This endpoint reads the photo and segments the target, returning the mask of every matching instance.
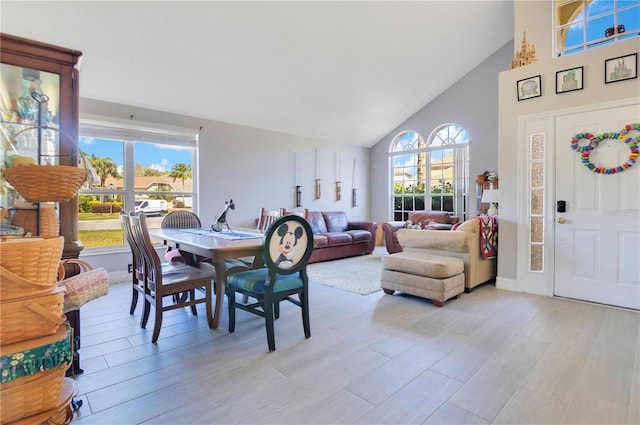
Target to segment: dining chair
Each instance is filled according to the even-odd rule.
[[[140,214],[129,216],[130,227],[134,242],[144,259],[144,297],[145,307],[143,311],[142,328],[146,327],[151,306],[155,309],[155,319],[152,342],[156,342],[160,332],[164,312],[184,307],[191,307],[193,314],[197,316],[196,305],[202,303],[206,303],[206,314],[209,327],[213,329],[212,281],[215,274],[212,265],[205,263],[198,263],[194,266],[185,264],[162,264],[150,238],[145,215]],[[174,296],[173,303],[164,305],[164,297]],[[202,288],[205,296],[195,297],[200,293]]]
[[[185,210],[174,210],[164,217],[161,223],[161,228],[180,229],[200,228],[202,225],[198,215],[191,211]],[[181,252],[177,249],[173,249],[167,246],[167,250],[164,256],[166,262],[184,262]]]
[[[168,229],[184,229],[201,228],[202,225],[198,215],[191,211],[183,210],[175,210],[164,217],[161,223],[161,228]],[[250,265],[238,259],[229,259],[225,261],[225,269],[229,272],[248,270]],[[165,261],[172,263],[179,263],[184,262],[184,258],[179,249],[172,250],[170,247],[165,254]],[[194,255],[194,261],[199,262],[204,261],[209,262],[208,258],[197,255]]]
[[[280,317],[279,302],[286,300],[301,308],[303,326],[305,338],[310,338],[309,303],[307,265],[313,249],[313,233],[308,223],[304,218],[294,215],[288,215],[278,219],[267,229],[262,250],[265,267],[231,274],[227,278],[226,292],[229,312],[229,332],[234,333],[237,308],[265,318],[268,347],[270,352],[275,351],[274,320]],[[255,298],[256,302],[249,304],[236,303],[236,292]],[[292,296],[298,294],[297,299]]]
[[[266,232],[269,227],[281,216],[280,210],[268,210],[263,207],[260,209],[260,213],[258,217],[257,228],[260,232]]]
[[[296,215],[302,217],[306,219],[308,218],[308,212],[309,210],[305,208],[304,210],[287,210],[284,208],[280,208],[280,216],[291,215]]]
[[[130,225],[129,215],[125,213],[121,213],[120,220],[123,233],[132,253],[132,298],[129,313],[134,314],[136,308],[139,295],[140,294],[144,295],[144,258],[142,254],[138,249],[137,245],[134,240]],[[144,312],[142,317],[145,317]],[[141,320],[141,327],[142,325],[142,318]]]

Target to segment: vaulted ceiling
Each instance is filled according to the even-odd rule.
[[[81,97],[114,102],[275,131],[336,143],[371,146],[474,68],[513,37],[513,2],[509,0],[478,1],[280,1],[126,1],[5,1],[0,4],[0,23],[3,32],[83,51],[80,90]]]

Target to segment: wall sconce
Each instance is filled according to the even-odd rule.
[[[296,185],[295,189],[296,207],[300,207],[302,206],[301,201],[301,187],[303,186],[297,185]]]
[[[625,32],[625,26],[622,24],[621,24],[616,27],[616,30],[619,35],[620,34]]]
[[[605,29],[605,37],[610,37],[615,34],[615,29],[614,27],[610,27]]]

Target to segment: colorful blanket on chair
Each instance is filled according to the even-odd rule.
[[[497,258],[498,248],[498,225],[496,216],[480,216],[478,218],[480,222],[480,251],[483,259]]]

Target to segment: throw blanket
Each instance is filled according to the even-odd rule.
[[[483,259],[496,258],[498,250],[498,229],[497,216],[480,216],[478,218],[480,222],[480,251]]]

